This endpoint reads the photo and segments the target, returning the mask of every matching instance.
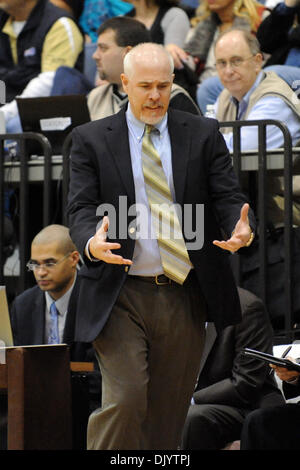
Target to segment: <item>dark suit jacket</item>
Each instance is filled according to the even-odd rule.
[[[211,243],[216,239],[223,239],[220,225],[229,237],[240,215],[241,206],[246,200],[239,187],[224,140],[218,130],[217,121],[176,110],[168,109],[168,128],[171,142],[173,177],[177,204],[181,205],[184,221],[185,205],[190,205],[195,223],[196,204],[204,204],[204,243],[201,249],[189,250],[190,258],[195,268],[196,274],[207,305],[208,317],[216,323],[218,329],[240,321],[240,311],[239,300],[232,273],[228,261],[228,254]],[[78,249],[83,253],[88,239],[94,235],[99,218],[95,216],[99,204],[108,203],[116,208],[116,237],[110,237],[110,241],[116,241],[121,243],[120,255],[132,260],[135,242],[131,237],[119,238],[119,196],[127,196],[127,210],[135,202],[135,193],[129,146],[128,131],[124,109],[118,114],[80,126],[73,131],[73,145],[71,155],[71,174],[68,212],[71,235]],[[75,339],[82,341],[90,341],[95,339],[103,327],[108,317],[128,274],[128,267],[100,262],[91,262],[85,259],[86,265],[82,267],[80,274],[82,279],[79,297],[79,308],[80,314],[77,318]],[[134,223],[135,216],[129,216],[126,231],[129,223]],[[250,214],[251,225],[255,228],[255,222]]]
[[[86,432],[89,413],[101,405],[101,376],[93,348],[90,343],[78,342],[74,342],[74,333],[76,317],[78,292],[80,284],[80,279],[78,275],[69,301],[63,337],[63,342],[70,346],[70,361],[89,362],[94,362],[94,371],[81,373],[77,372],[72,372],[72,405],[73,427],[73,449],[84,449],[86,445]],[[46,305],[45,294],[37,285],[32,288],[28,289],[15,298],[10,314],[15,347],[16,346],[44,344],[45,320],[45,309]]]
[[[300,14],[300,10],[299,5],[296,5],[295,9],[290,9],[289,12],[283,15],[279,13],[280,6],[279,4],[272,8],[269,15],[261,22],[256,35],[261,47],[262,51],[271,55],[267,60],[265,66],[271,65],[284,64],[288,55],[288,54],[293,47],[300,48],[300,28],[299,24]],[[296,18],[297,24],[294,22]]]
[[[225,328],[216,338],[209,352],[199,377],[197,388],[194,394],[194,400],[196,404],[213,404],[226,405],[249,410],[268,405],[284,404],[284,399],[272,375],[269,374],[270,368],[263,362],[242,355],[241,350],[246,347],[272,354],[272,345],[273,331],[265,307],[261,300],[249,291],[238,288],[242,310],[242,320],[239,324]]]

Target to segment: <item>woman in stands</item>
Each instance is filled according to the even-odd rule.
[[[154,42],[166,45],[170,43],[173,43],[180,47],[183,47],[187,34],[190,28],[190,24],[188,16],[184,10],[178,7],[179,1],[173,0],[124,0],[133,5],[133,10],[127,14],[143,23],[150,31],[153,42]]]

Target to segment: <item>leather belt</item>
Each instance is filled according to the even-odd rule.
[[[133,279],[139,280],[147,282],[154,283],[157,285],[163,285],[176,284],[176,283],[163,274],[159,275],[153,276],[145,276],[133,275],[129,275],[128,278]]]
[[[153,283],[159,286],[167,285],[171,285],[171,284],[179,286],[180,285],[166,276],[166,275],[162,274],[161,275],[151,276],[127,275],[129,279],[132,279],[139,280],[151,283]],[[192,279],[194,275],[194,269],[191,269],[191,270],[185,282],[186,283],[187,281]]]

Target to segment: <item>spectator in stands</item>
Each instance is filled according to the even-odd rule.
[[[62,65],[79,67],[83,45],[83,37],[73,19],[64,11],[46,0],[16,0],[12,2],[0,1],[0,79],[5,82],[7,103],[1,109],[5,116],[7,132],[21,131],[21,127],[18,118],[17,104],[14,98],[17,96],[26,97],[46,96],[50,94],[55,73],[58,67]]]
[[[125,17],[118,17],[106,21],[99,29],[98,46],[94,56],[97,66],[100,78],[107,81],[107,84],[96,87],[89,95],[88,100],[88,104],[92,120],[101,118],[115,113],[120,110],[123,106],[127,105],[128,99],[123,90],[121,79],[121,74],[123,71],[123,63],[124,55],[134,46],[143,42],[150,42],[150,36],[149,32],[142,23],[131,18]],[[173,84],[171,95],[170,106],[182,110],[191,112],[194,114],[199,114],[199,110],[197,106],[186,91],[177,85]]]
[[[295,19],[300,18],[299,0],[285,0],[287,2],[276,5],[261,23],[257,31],[257,36],[262,52],[266,53],[267,60],[263,63],[266,71],[274,71],[283,79],[298,93],[300,82],[300,28],[297,24],[292,28]],[[214,104],[223,87],[218,77],[211,77],[201,83],[197,91],[197,104],[204,113],[208,104]],[[268,53],[272,56],[268,58]]]
[[[300,138],[300,103],[290,87],[273,72],[266,72],[262,70],[262,56],[259,44],[255,36],[248,32],[241,30],[232,30],[221,35],[218,39],[215,46],[216,68],[224,88],[216,103],[216,116],[219,121],[228,121],[236,119],[245,120],[270,119],[280,115],[280,119],[285,122],[291,134],[293,143],[296,144]],[[257,149],[257,128],[248,127],[242,130],[241,146],[243,150]],[[277,148],[283,146],[283,139],[281,131],[273,126],[267,129],[267,148]],[[229,151],[233,148],[232,133],[223,132]]]
[[[117,16],[123,15],[129,12],[132,8],[132,6],[120,0],[85,0],[82,14],[79,22],[81,27],[85,34],[86,42],[89,43],[96,43],[98,36],[97,32],[101,24],[108,19]]]
[[[184,10],[178,7],[179,2],[176,0],[126,0],[134,6],[134,8],[128,15],[143,23],[150,32],[152,41],[167,46],[171,43],[175,43],[179,46],[183,45],[190,26],[188,17]]]
[[[219,121],[246,120],[273,119],[280,116],[280,120],[284,122],[290,131],[293,145],[296,145],[300,138],[300,102],[290,86],[273,72],[262,71],[262,57],[259,44],[255,36],[248,32],[241,30],[232,30],[219,37],[216,43],[215,49],[216,65],[220,79],[224,87],[216,103],[216,116]],[[268,218],[275,225],[283,222],[283,202],[282,191],[279,178],[269,177],[270,194],[276,197],[268,202]],[[257,127],[249,126],[241,129],[241,146],[242,150],[258,149],[258,136]],[[267,126],[267,149],[283,147],[283,133],[277,126]],[[300,202],[298,196],[298,188],[294,186],[294,215],[295,223],[300,224]],[[233,151],[233,134],[230,128],[223,128],[222,131],[229,150]]]
[[[300,416],[300,402],[296,403],[287,403],[283,405],[264,409],[256,410],[249,414],[245,421],[242,432],[241,441],[241,450],[299,450],[300,440],[299,434]],[[300,396],[300,373],[296,371],[292,371],[285,368],[272,366],[279,379],[283,381],[283,391],[286,398],[288,399]],[[290,356],[288,359],[293,360]]]
[[[223,449],[229,442],[240,440],[241,429],[246,415],[256,408],[282,404],[285,403],[273,377],[269,373],[269,368],[265,363],[244,357],[241,353],[242,349],[246,347],[262,351],[268,353],[272,353],[272,343],[273,331],[265,308],[261,300],[250,292],[240,288],[238,290],[240,298],[242,313],[242,320],[239,324],[227,327],[217,336],[213,323],[207,324],[206,341],[201,362],[198,381],[184,427],[182,449],[212,450]]]
[[[184,9],[179,6],[179,0],[126,0],[135,7],[128,15],[142,22],[150,32],[152,42],[163,44],[168,50],[171,45],[182,48],[190,28],[190,21],[188,16]],[[176,68],[174,82],[185,88],[194,99],[196,99],[196,87],[198,78],[194,72],[184,64],[181,70]]]
[[[244,120],[277,119],[284,122],[290,132],[293,146],[300,140],[300,102],[296,95],[288,84],[272,72],[262,70],[262,56],[257,38],[248,32],[239,30],[233,30],[225,33],[217,41],[215,49],[216,63],[220,79],[225,88],[221,93],[216,104],[216,116],[219,121]],[[267,307],[274,329],[280,327],[284,320],[285,303],[284,238],[283,233],[285,200],[284,184],[283,177],[268,174],[266,180],[266,193],[265,206],[266,222],[269,232],[267,243],[268,248]],[[243,273],[242,274],[243,286],[258,295],[261,290],[261,284],[258,273],[258,248],[255,241],[249,252],[241,253]],[[299,233],[298,227],[293,230],[294,241],[293,246],[293,269],[294,303],[295,323],[299,317],[299,307],[298,297],[295,293],[299,291],[299,242]],[[256,150],[258,146],[258,134],[256,125],[241,128],[241,150]],[[276,126],[267,126],[266,133],[266,144],[268,149],[283,147],[284,139],[281,129]],[[300,191],[298,178],[294,175],[293,180],[292,208],[294,225],[300,226]],[[253,197],[249,194],[249,198],[255,206],[256,192],[255,187],[249,186],[248,176],[244,171],[240,179],[242,187],[246,193],[251,189]],[[229,150],[233,150],[233,134],[230,128],[223,127],[222,131]],[[271,273],[276,273],[276,279],[272,279]],[[279,305],[284,306],[280,310]]]
[[[217,38],[224,31],[231,28],[240,28],[255,32],[262,19],[265,9],[263,5],[252,0],[216,0],[212,1],[202,0],[197,11],[197,16],[191,20],[193,28],[183,47],[179,47],[175,44],[169,44],[168,49],[172,54],[177,69],[182,68],[183,64],[187,62],[191,68],[195,68],[200,81],[203,82],[209,77],[217,75],[215,67],[214,50],[214,45]],[[201,105],[201,101],[197,96],[198,103],[202,112],[205,113],[205,108]],[[204,94],[211,93],[208,89]]]
[[[272,10],[270,14],[260,25],[257,32],[257,37],[260,43],[262,51],[272,55],[267,61],[265,65],[282,64],[300,67],[300,27],[299,23],[300,17],[300,4],[299,0],[286,0],[277,4]]]
[[[133,47],[141,43],[150,42],[151,38],[149,31],[142,23],[132,18],[125,16],[108,19],[100,27],[97,48],[93,56],[96,62],[99,74],[100,80],[102,84],[93,89],[91,84],[86,84],[85,78],[79,73],[73,69],[62,67],[57,73],[54,83],[52,94],[58,94],[81,93],[84,89],[86,93],[92,89],[88,97],[88,104],[92,120],[99,119],[118,112],[123,106],[127,106],[128,100],[127,95],[124,93],[121,81],[121,74],[123,71],[123,63],[124,55]],[[172,86],[170,106],[181,110],[190,112],[194,114],[200,114],[199,109],[186,90],[174,83]]]
[[[80,278],[77,274],[77,267],[79,260],[79,254],[70,237],[68,228],[61,225],[51,225],[46,227],[36,235],[32,242],[31,249],[31,258],[27,266],[29,270],[33,272],[37,285],[27,290],[15,298],[11,311],[11,319],[13,335],[15,345],[26,345],[60,343],[67,343],[70,347],[70,357],[72,361],[87,362],[93,362],[98,369],[88,375],[85,386],[89,391],[90,403],[83,401],[78,403],[82,397],[77,385],[73,398],[81,408],[73,407],[73,413],[76,412],[75,418],[82,420],[81,435],[77,437],[82,447],[85,441],[87,421],[89,413],[99,405],[100,375],[93,349],[90,343],[84,343],[76,342],[74,338],[77,300],[79,294]],[[86,416],[82,415],[86,410]]]

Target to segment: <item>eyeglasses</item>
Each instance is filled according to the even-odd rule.
[[[251,56],[247,58],[235,57],[232,58],[227,61],[223,60],[219,59],[221,60],[216,61],[215,66],[218,70],[222,70],[226,68],[228,63],[232,69],[236,69],[240,67],[246,61],[255,56],[253,55],[251,55]]]
[[[43,264],[40,264],[36,262],[30,261],[26,264],[28,271],[35,271],[39,269],[43,269],[50,270],[57,266],[59,264],[69,256],[71,252],[67,254],[64,257],[57,261],[53,262],[50,261]]]

